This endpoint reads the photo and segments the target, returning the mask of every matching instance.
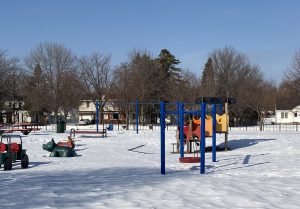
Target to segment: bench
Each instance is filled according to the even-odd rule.
[[[97,132],[98,131],[84,130],[79,130],[71,129],[70,132],[70,137],[72,137],[72,133],[74,138],[76,134],[98,134],[102,135],[102,138],[107,137],[107,133],[106,129],[100,130]]]
[[[196,150],[193,150],[193,146],[193,143],[195,143],[194,145],[199,146],[200,141],[197,139],[190,139],[192,140],[188,140],[186,144],[186,140],[184,140],[184,146],[186,146],[186,151],[187,153],[191,153]],[[179,142],[171,143],[172,147],[173,153],[177,153],[179,152],[180,148],[179,149],[180,145],[180,142],[178,141]],[[176,152],[175,151],[175,145],[176,147]]]

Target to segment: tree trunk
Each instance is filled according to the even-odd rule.
[[[129,119],[130,115],[129,117],[129,112],[127,108],[125,113],[126,117],[126,130],[129,130]]]
[[[262,131],[263,131],[263,118],[261,113],[259,113],[259,130]]]

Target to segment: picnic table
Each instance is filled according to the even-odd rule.
[[[4,133],[11,133],[16,131],[20,131],[21,132],[25,135],[27,135],[32,131],[37,131],[41,129],[39,127],[38,129],[38,124],[36,123],[16,123],[11,126],[11,129],[8,129],[4,130]]]

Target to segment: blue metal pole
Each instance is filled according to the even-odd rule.
[[[216,121],[216,108],[217,108],[216,104],[213,104],[212,107],[212,132],[213,130],[212,135],[212,162],[216,162],[216,124],[217,126]]]
[[[180,112],[179,114],[180,103],[181,102],[177,101],[177,113],[178,111],[177,116],[177,127],[181,126],[180,125]]]
[[[139,106],[138,108],[139,105],[138,98],[136,98],[136,131],[137,135],[139,131],[138,128],[139,130],[139,124],[138,126],[139,120]]]
[[[201,140],[200,147],[201,145],[200,152],[201,152],[200,154],[201,158],[200,163],[200,173],[203,174],[205,173],[205,142],[205,125],[206,109],[206,104],[207,103],[203,102],[201,104]]]
[[[161,134],[161,174],[165,175],[165,102],[160,102],[160,118]]]
[[[221,104],[217,104],[219,105],[218,112],[219,115],[222,115],[222,103],[219,103]]]
[[[96,130],[98,133],[99,129],[99,101],[96,101],[96,122],[95,120],[96,124]]]
[[[183,158],[184,156],[184,103],[180,103],[179,106],[180,126],[180,130],[179,134],[180,138],[180,158]]]

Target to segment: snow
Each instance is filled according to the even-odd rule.
[[[160,134],[159,130],[140,131],[138,135],[133,131],[114,131],[108,132],[108,138],[102,138],[96,135],[79,135],[75,136],[77,157],[71,158],[52,158],[48,157],[50,153],[42,149],[42,145],[54,138],[56,142],[66,140],[71,127],[67,127],[66,133],[60,134],[50,130],[45,130],[23,136],[24,146],[27,150],[29,156],[30,164],[28,169],[20,169],[20,164],[16,163],[11,171],[4,171],[0,168],[0,208],[134,208],[290,208],[300,208],[300,163],[299,150],[300,146],[299,133],[295,131],[273,132],[245,131],[234,131],[229,134],[229,145],[233,150],[217,153],[217,162],[211,162],[211,153],[206,153],[206,174],[200,174],[199,164],[183,164],[178,162],[179,154],[171,154],[172,148],[171,143],[175,141],[175,130],[166,130],[166,175],[160,175]],[[224,144],[224,135],[218,133],[217,138],[218,144]],[[207,138],[207,145],[210,145],[211,138]],[[191,153],[185,156],[193,156]]]

